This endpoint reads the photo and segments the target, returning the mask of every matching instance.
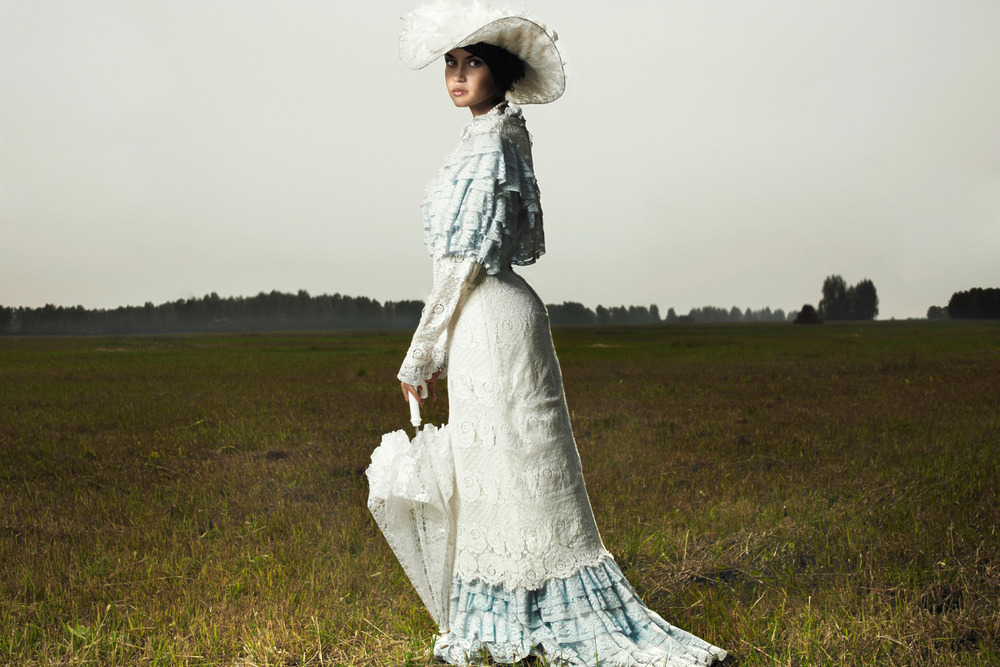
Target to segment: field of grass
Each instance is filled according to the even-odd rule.
[[[986,323],[922,322],[808,326],[783,325],[691,326],[556,331],[556,343],[592,502],[606,544],[646,603],[668,620],[729,650],[739,665],[1000,665],[1000,326]],[[0,663],[16,665],[423,665],[434,628],[367,512],[364,470],[381,434],[405,426],[408,415],[393,377],[408,341],[403,333],[100,338],[0,338]],[[447,405],[440,400],[430,412],[431,421],[446,421]]]

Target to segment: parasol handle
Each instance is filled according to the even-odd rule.
[[[408,397],[410,412],[410,419],[415,429],[419,429],[421,424],[420,407],[416,397],[411,392]]]

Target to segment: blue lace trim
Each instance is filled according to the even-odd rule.
[[[481,664],[487,655],[495,661],[509,663],[534,655],[544,655],[552,664],[593,667],[684,666],[704,666],[725,658],[726,651],[668,623],[643,604],[612,558],[608,557],[595,566],[584,568],[566,579],[552,579],[539,590],[516,589],[512,591],[478,582],[453,581],[451,596],[450,631],[439,636],[435,645],[435,656],[456,665]]]
[[[471,131],[428,186],[422,206],[424,213],[424,242],[432,256],[454,255],[475,257],[491,276],[512,265],[533,264],[545,251],[539,190],[529,158],[521,154],[512,142],[504,139],[495,127],[486,131]]]

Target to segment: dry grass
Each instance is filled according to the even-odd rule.
[[[594,508],[606,543],[646,602],[669,620],[730,650],[741,665],[1000,665],[1000,506],[1000,331],[991,325],[881,323],[805,328],[777,325],[558,331],[556,339]],[[0,662],[14,664],[421,665],[433,627],[367,513],[364,468],[380,434],[404,425],[407,413],[392,379],[407,340],[399,333],[154,338],[0,339]],[[443,422],[447,406],[438,404],[432,417]]]

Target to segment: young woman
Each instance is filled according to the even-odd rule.
[[[455,464],[455,556],[448,627],[436,639],[434,656],[449,663],[468,664],[489,658],[506,663],[541,654],[554,664],[618,666],[647,665],[706,665],[725,657],[725,651],[667,623],[642,603],[602,543],[588,498],[564,396],[561,375],[543,302],[511,266],[533,264],[544,252],[541,206],[532,164],[531,143],[518,103],[547,103],[561,96],[565,83],[562,60],[555,46],[555,34],[529,19],[475,4],[467,7],[440,0],[407,16],[400,42],[400,58],[414,70],[444,57],[445,83],[453,103],[473,113],[459,145],[431,181],[423,204],[425,243],[433,259],[434,285],[398,376],[404,397],[434,395],[434,383],[448,373],[449,432]]]

